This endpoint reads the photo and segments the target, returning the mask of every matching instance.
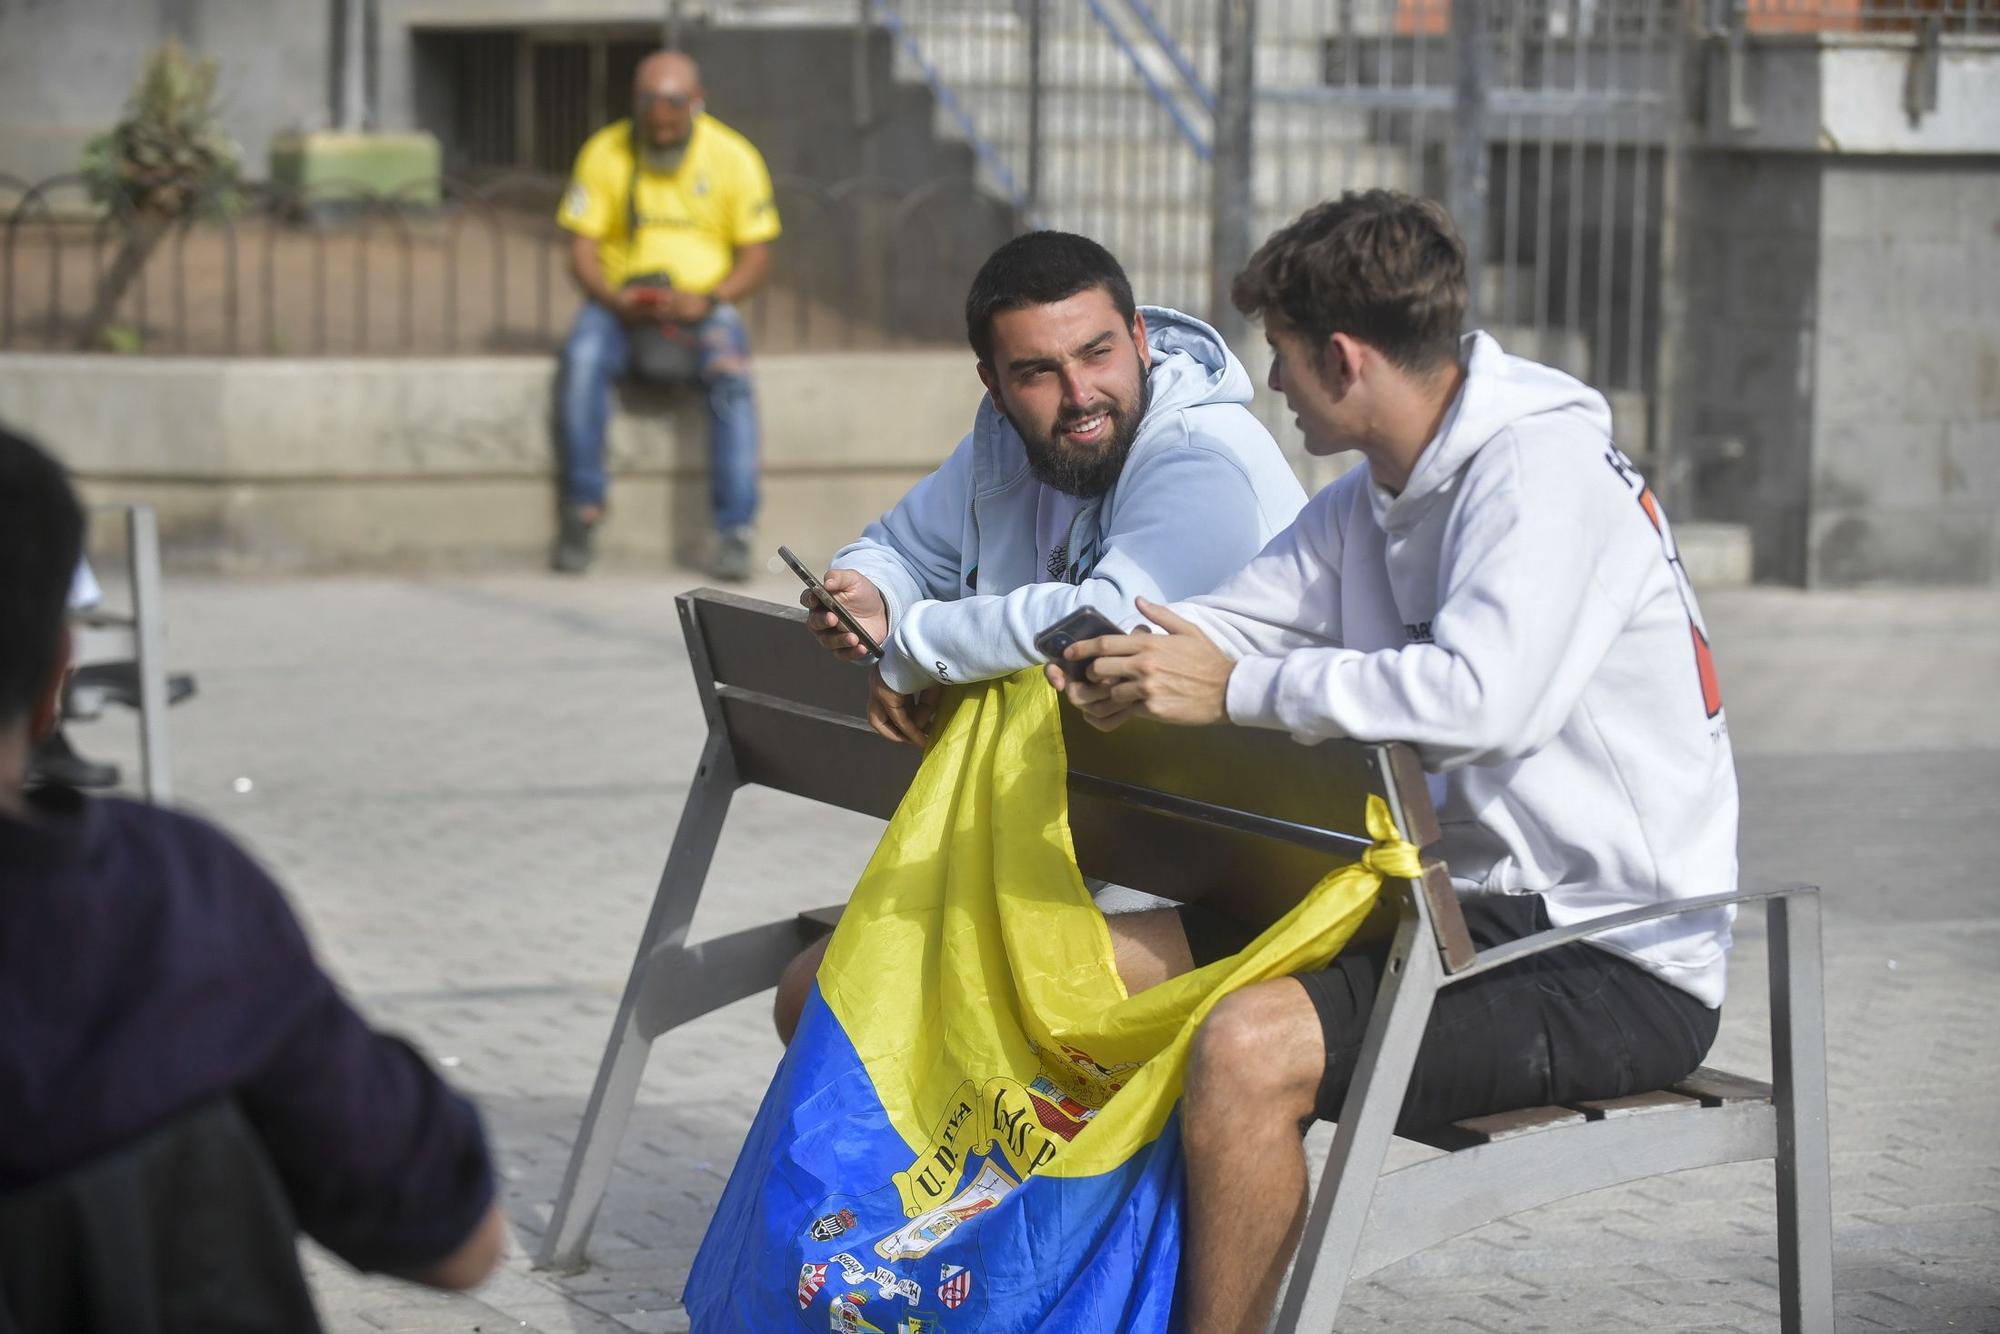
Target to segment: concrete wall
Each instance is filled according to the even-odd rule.
[[[1814,340],[1819,278],[1820,168],[1811,160],[1738,152],[1693,154],[1686,169],[1688,207],[1683,222],[1688,339],[1684,405],[1674,431],[1675,462],[1700,518],[1745,524],[1752,533],[1759,578],[1802,584],[1806,580],[1805,551],[1813,436]]]
[[[178,567],[256,570],[538,563],[553,537],[556,492],[549,422],[553,363],[541,358],[465,358],[424,361],[159,359],[24,355],[0,357],[0,420],[41,440],[67,462],[90,498],[149,501],[159,509],[166,555]],[[827,556],[941,460],[967,430],[981,393],[968,352],[904,352],[769,356],[759,362],[757,385],[764,426],[764,508],[759,518],[760,547],[788,544],[809,560]],[[693,397],[624,395],[611,430],[612,512],[601,546],[609,561],[657,566],[693,554],[708,537],[706,420]]]
[[[2000,116],[2000,48],[1947,47],[1939,70],[1939,108],[1913,117],[1902,101],[1912,50],[1862,42],[1787,41],[1751,51],[1746,118],[1710,124],[1689,157],[1680,220],[1686,313],[1675,420],[1678,479],[1692,492],[1693,514],[1752,525],[1758,577],[1815,585],[2000,583]]]
[[[0,422],[38,438],[66,461],[92,500],[148,502],[159,511],[166,557],[177,568],[249,571],[540,565],[553,537],[556,492],[549,422],[553,365],[542,358],[287,360],[0,355]],[[828,556],[935,466],[967,431],[982,393],[967,351],[769,355],[758,362],[757,387],[764,428],[764,505],[758,521],[759,547],[767,557],[783,542],[810,561]],[[684,395],[621,394],[611,427],[612,513],[600,546],[608,563],[653,568],[695,557],[708,539],[706,424],[698,400]],[[1690,576],[1703,586],[1747,583],[1750,556],[1741,527],[1684,521],[1674,526]],[[1295,460],[1308,487],[1325,485],[1356,460]]]
[[[243,146],[248,175],[264,178],[271,139],[290,130],[326,128],[333,117],[336,0],[66,0],[53,4],[0,0],[0,170],[29,181],[75,170],[84,142],[116,120],[148,53],[170,35],[220,64],[219,102],[226,130]],[[893,79],[889,34],[875,29],[863,70],[869,118],[857,124],[852,33],[843,27],[823,24],[800,27],[695,28],[691,43],[705,62],[714,110],[761,145],[773,171],[827,182],[878,175],[911,186],[942,177],[972,179],[971,156],[964,143],[932,135],[932,102],[927,89]],[[660,29],[664,6],[657,0],[523,0],[475,4],[433,0],[379,0],[374,51],[372,126],[390,130],[449,129],[435,104],[438,79],[419,57],[416,30],[630,26],[635,32]]]
[[[1936,107],[1912,117],[1906,104],[1915,42],[1908,36],[1869,34],[1852,36],[1755,37],[1745,44],[1742,109],[1748,113],[1731,123],[1725,115],[1727,84],[1724,49],[1719,43],[1705,48],[1708,59],[1698,72],[1712,121],[1702,129],[1710,146],[1761,150],[1851,153],[1984,153],[1995,149],[1995,108],[2000,105],[2000,61],[1989,41],[1945,38],[1938,57]]]
[[[1822,233],[1814,375],[1817,409],[1808,581],[1836,585],[1875,581],[1914,583],[1985,583],[2000,579],[2000,229],[2000,162],[1945,159],[1842,159],[1828,165],[1822,180]]]
[[[117,119],[147,54],[169,36],[177,36],[197,54],[219,59],[219,100],[226,129],[244,146],[249,173],[262,177],[270,137],[286,129],[324,127],[330,108],[329,53],[332,36],[332,0],[65,0],[53,5],[0,0],[0,169],[31,181],[75,170],[84,142]]]

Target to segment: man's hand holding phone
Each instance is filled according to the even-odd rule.
[[[1164,634],[1142,633],[1073,640],[1044,670],[1048,680],[1100,730],[1112,730],[1134,715],[1187,726],[1227,721],[1226,694],[1234,663],[1195,626],[1165,607],[1142,598],[1135,604]]]
[[[687,325],[698,324],[715,310],[715,302],[708,296],[678,289],[668,289],[660,292],[659,298],[654,307],[654,313],[665,321]]]
[[[680,324],[689,325],[698,323],[714,310],[714,301],[709,297],[673,288],[634,286],[622,289],[616,294],[618,311],[628,323]]]
[[[666,294],[663,289],[637,286],[620,289],[611,295],[615,311],[625,322],[634,324],[656,322],[662,318],[660,312],[660,300]]]
[[[1071,682],[1090,679],[1089,660],[1100,653],[1102,641],[1123,634],[1118,626],[1095,608],[1085,606],[1065,616],[1036,636],[1035,647],[1051,663],[1044,673],[1055,689],[1062,690]]]
[[[853,570],[833,569],[826,573],[823,582],[825,590],[835,597],[868,635],[879,644],[885,644],[889,633],[886,604],[878,588],[864,576]],[[859,661],[869,656],[869,650],[853,632],[819,602],[816,592],[808,587],[799,597],[800,604],[808,609],[807,627],[821,645],[842,661]]]

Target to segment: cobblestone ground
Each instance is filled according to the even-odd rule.
[[[568,582],[522,577],[173,582],[169,593],[173,665],[199,675],[200,697],[175,712],[171,739],[180,799],[239,834],[287,884],[329,965],[374,1020],[414,1036],[483,1104],[496,1142],[516,1246],[503,1272],[472,1298],[359,1277],[318,1253],[309,1265],[330,1328],[342,1331],[663,1331],[687,1329],[677,1293],[778,1052],[761,998],[722,1010],[658,1046],[581,1276],[558,1277],[530,1269],[697,752],[702,728],[671,603],[672,580],[625,576]],[[2000,914],[1992,878],[2000,856],[2000,597],[1983,594],[1813,594],[1758,590],[1706,595],[1744,784],[1745,881],[1812,880],[1826,887],[1837,1303],[1842,1330],[2000,1330],[2000,1048],[1989,1019],[2000,1007]],[[1351,1290],[1340,1331],[1776,1330],[1773,1182],[1767,1165],[1687,1173],[1583,1197],[1488,1226],[1404,1262]],[[844,896],[878,833],[874,823],[753,788],[738,797],[694,932],[697,939]],[[1761,921],[1743,922],[1717,1064],[1766,1072]],[[74,734],[86,753],[133,761],[129,719],[115,714]],[[793,586],[772,575],[757,590],[789,599]]]

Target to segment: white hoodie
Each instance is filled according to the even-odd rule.
[[[1504,353],[1485,333],[1465,338],[1467,380],[1400,496],[1388,493],[1359,466],[1325,489],[1242,572],[1207,596],[1176,606],[1236,660],[1226,694],[1232,722],[1289,730],[1302,743],[1337,737],[1413,743],[1429,771],[1443,829],[1442,854],[1461,890],[1544,894],[1555,925],[1735,888],[1738,799],[1730,744],[1703,623],[1662,511],[1610,437],[1610,413],[1601,395],[1561,372]],[[1721,1004],[1733,911],[1705,910],[1592,938],[1711,1005]]]
[[[1033,637],[1071,611],[1091,606],[1124,625],[1136,616],[1136,597],[1165,602],[1211,589],[1237,570],[1298,514],[1306,495],[1270,434],[1250,412],[1251,378],[1212,328],[1180,311],[1142,306],[1151,354],[1150,401],[1119,478],[1102,500],[1068,501],[1033,477],[1022,440],[989,396],[981,401],[972,430],[942,464],[829,563],[862,573],[876,585],[888,605],[890,637],[881,666],[885,683],[905,693],[938,681],[963,682],[1005,675],[1041,661]],[[1048,579],[1037,523],[1049,509],[1063,513],[1071,537],[1066,578]]]

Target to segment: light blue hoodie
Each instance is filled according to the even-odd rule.
[[[1119,478],[1104,498],[1086,503],[1077,518],[1073,582],[1040,582],[1036,527],[1044,485],[1033,476],[1021,438],[989,397],[981,401],[972,430],[941,465],[829,563],[869,577],[887,602],[890,632],[881,671],[890,687],[909,693],[937,681],[960,682],[1000,677],[1042,660],[1033,637],[1074,609],[1090,606],[1124,626],[1141,619],[1133,603],[1138,596],[1163,603],[1207,592],[1247,563],[1304,506],[1305,493],[1273,439],[1247,408],[1253,387],[1247,373],[1211,326],[1175,310],[1142,306],[1152,355],[1150,404]]]

